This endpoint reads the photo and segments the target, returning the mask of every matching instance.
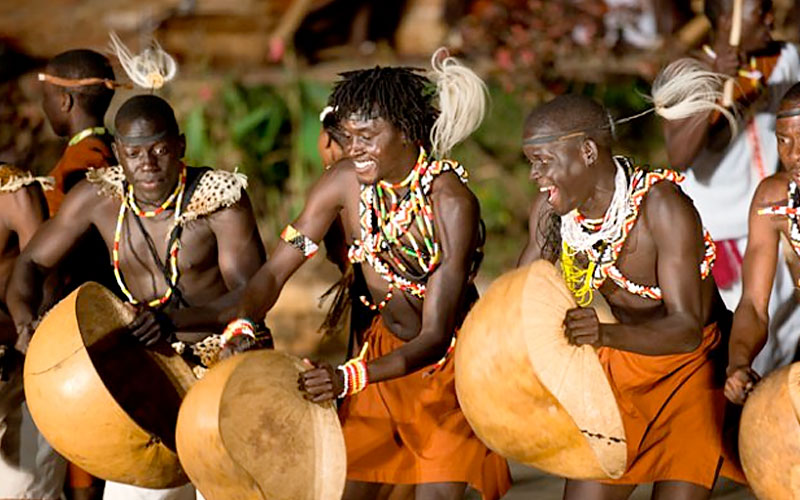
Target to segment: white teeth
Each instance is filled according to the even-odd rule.
[[[374,161],[354,161],[354,165],[357,171],[358,170],[364,170],[374,165]]]
[[[542,192],[550,191],[549,190],[550,188],[548,187],[540,187],[539,191]]]

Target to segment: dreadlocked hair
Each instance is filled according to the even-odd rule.
[[[431,150],[430,133],[439,113],[434,104],[436,89],[432,81],[419,73],[424,70],[407,67],[384,67],[376,66],[375,68],[341,73],[341,80],[336,83],[328,103],[333,108],[337,122],[352,116],[369,119],[382,118],[390,123],[402,133],[408,141],[422,145],[427,150]]]
[[[541,253],[540,254],[541,258],[554,264],[560,257],[562,248],[561,229],[561,217],[550,210],[545,210],[540,216],[537,226],[537,230],[539,239],[542,243]]]

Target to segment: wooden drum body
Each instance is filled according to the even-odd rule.
[[[506,273],[494,282],[469,313],[459,333],[455,354],[456,388],[463,412],[476,433],[487,446],[504,456],[560,476],[576,479],[619,478],[625,472],[627,456],[623,423],[611,388],[594,349],[590,346],[569,346],[563,331],[563,321],[567,310],[577,305],[555,267],[547,261],[537,261],[526,267]],[[595,305],[602,323],[616,322],[607,305]]]
[[[739,449],[741,462],[749,484],[759,499],[800,499],[800,423],[798,417],[800,413],[800,362],[776,370],[760,382],[748,397],[742,413],[739,435]]]
[[[177,429],[177,445],[182,464],[193,483],[207,500],[339,500],[343,492],[346,472],[346,455],[344,441],[337,414],[332,403],[320,405],[305,400],[297,387],[298,375],[309,368],[298,359],[285,353],[268,350],[257,350],[236,355],[217,364],[189,392],[180,410]]]
[[[31,341],[24,365],[24,389],[29,410],[39,430],[55,449],[73,463],[99,478],[150,488],[177,487],[188,482],[175,453],[174,431],[179,407],[184,395],[195,379],[186,363],[168,348],[158,352],[144,348],[123,329],[135,316],[113,293],[96,283],[86,283],[54,307],[42,321]]]

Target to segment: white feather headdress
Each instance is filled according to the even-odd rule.
[[[177,75],[177,64],[173,57],[163,50],[161,46],[154,40],[141,53],[134,55],[114,32],[110,32],[111,45],[122,67],[132,82],[139,87],[150,90],[160,89],[166,83],[172,80]]]
[[[438,98],[438,108],[440,113],[431,130],[430,136],[433,157],[445,158],[454,146],[466,138],[479,127],[485,115],[488,104],[488,93],[485,83],[475,73],[449,54],[445,48],[440,48],[433,55],[431,61],[432,68],[428,76],[436,85],[436,94]]]
[[[723,87],[727,76],[708,70],[700,61],[690,58],[682,58],[666,66],[658,75],[653,83],[651,99],[656,113],[668,120],[680,120],[701,113],[711,111],[718,111],[728,120],[734,137],[738,130],[737,122],[732,112],[720,104],[723,99]]]

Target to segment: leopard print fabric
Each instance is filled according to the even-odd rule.
[[[177,222],[182,225],[238,203],[248,183],[245,175],[236,171],[232,172],[221,170],[211,170],[203,174],[186,208]],[[123,200],[124,177],[121,165],[99,169],[90,169],[85,176],[89,182],[97,186],[98,194]]]
[[[52,177],[35,177],[28,171],[9,164],[0,164],[0,193],[12,193],[24,187],[35,183],[39,183],[43,190],[52,190],[56,184]]]

